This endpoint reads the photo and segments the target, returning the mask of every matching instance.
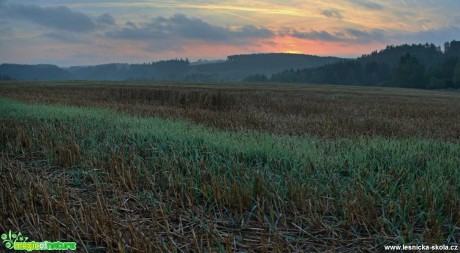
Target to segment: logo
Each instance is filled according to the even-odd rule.
[[[12,233],[11,230],[7,233],[1,235],[1,238],[5,247],[10,250],[25,250],[29,252],[34,250],[38,251],[45,250],[76,250],[76,242],[58,242],[60,241],[52,242],[47,241],[41,242],[36,242],[34,241],[28,242],[28,237],[23,236],[20,232],[16,233]]]

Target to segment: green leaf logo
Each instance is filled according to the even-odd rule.
[[[12,233],[10,229],[8,233],[9,234],[2,234],[1,237],[3,243],[7,249],[12,249],[14,248],[14,244],[16,241],[21,242],[26,242],[28,239],[28,237],[24,237],[21,233],[21,232],[16,233]]]

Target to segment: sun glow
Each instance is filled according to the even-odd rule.
[[[285,53],[290,54],[302,54],[302,52],[301,51],[291,50],[287,50],[289,51],[285,51]]]

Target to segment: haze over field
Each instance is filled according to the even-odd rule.
[[[434,42],[437,46],[460,37],[460,2],[455,0],[429,1],[385,1],[348,0],[339,2],[319,1],[217,1],[213,0],[189,1],[91,1],[45,0],[41,1],[23,0],[0,0],[0,62],[25,64],[48,63],[63,66],[96,64],[112,62],[136,63],[175,58],[187,58],[191,60],[224,58],[228,55],[237,54],[282,52],[353,57],[393,44]]]

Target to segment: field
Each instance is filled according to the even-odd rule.
[[[312,251],[373,252],[382,250],[384,245],[459,244],[460,234],[460,93],[456,91],[425,91],[402,89],[309,85],[214,84],[58,82],[2,82],[0,86],[0,199],[0,231],[20,231],[36,241],[75,241],[80,252],[308,252]]]

